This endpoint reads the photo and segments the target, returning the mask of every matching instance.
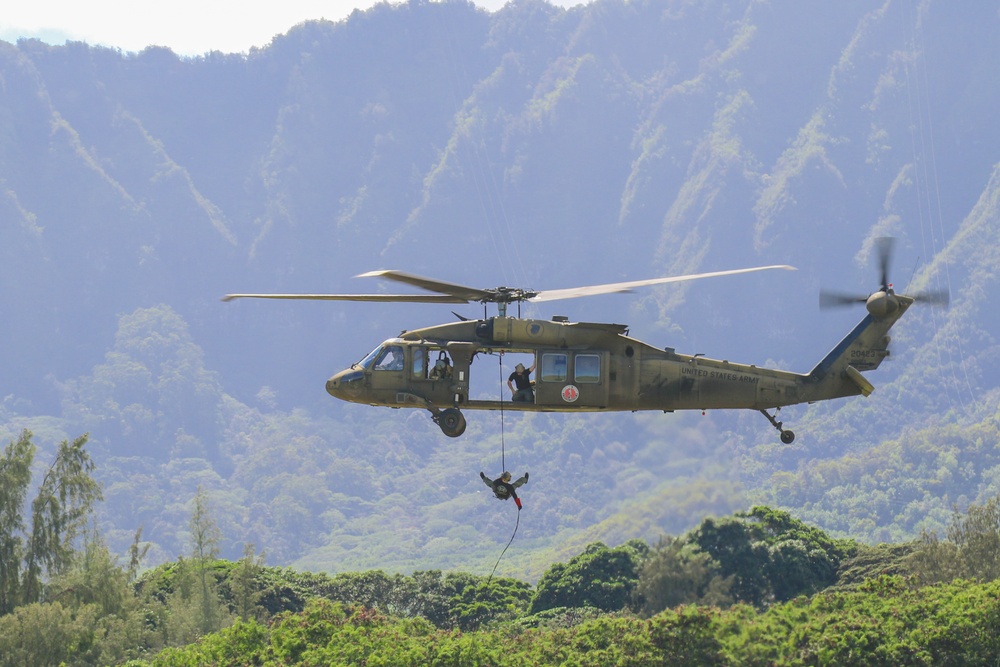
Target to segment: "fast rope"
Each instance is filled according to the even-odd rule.
[[[510,539],[498,558],[491,573],[488,578],[487,585],[490,583],[500,561],[507,550],[512,543],[517,531],[519,524],[520,512],[520,508],[517,514],[517,518],[514,530],[512,534]]]
[[[506,471],[505,458],[504,417],[504,403],[502,353],[498,357],[499,384],[500,396],[500,414],[501,436],[501,456],[502,460],[501,467],[501,471]]]
[[[502,471],[506,471],[505,458],[504,410],[504,403],[502,353],[498,357],[499,384],[500,390],[500,413],[501,435],[501,453],[502,463],[501,467]],[[520,505],[518,505],[518,509],[515,527],[510,539],[498,558],[488,578],[487,585],[490,583],[500,561],[512,543],[516,535],[519,526],[520,512]]]

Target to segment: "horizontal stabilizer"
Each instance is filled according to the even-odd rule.
[[[854,383],[855,383],[865,397],[869,396],[874,391],[874,387],[854,366],[848,365],[845,371],[846,376]]]

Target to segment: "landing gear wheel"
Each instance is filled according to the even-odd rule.
[[[461,411],[455,408],[448,408],[440,412],[441,413],[435,419],[444,434],[449,437],[457,437],[463,434],[466,429],[467,423],[465,418]]]
[[[764,415],[775,429],[779,431],[781,442],[786,445],[790,444],[794,441],[795,437],[794,433],[790,430],[783,429],[782,422],[778,421],[776,417],[780,408],[777,408],[774,415],[769,414],[766,410],[762,409],[758,411]]]

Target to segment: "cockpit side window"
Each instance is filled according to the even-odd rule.
[[[374,370],[379,371],[385,370],[394,371],[398,371],[403,370],[404,366],[403,351],[402,347],[397,345],[386,345],[375,359]]]

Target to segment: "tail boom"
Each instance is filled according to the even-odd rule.
[[[890,353],[888,347],[890,340],[888,333],[891,328],[902,316],[913,302],[912,298],[896,295],[899,305],[893,312],[880,316],[870,313],[827,355],[816,366],[810,373],[803,378],[802,397],[809,402],[824,399],[855,395],[869,396],[875,388],[861,373],[876,370]]]

